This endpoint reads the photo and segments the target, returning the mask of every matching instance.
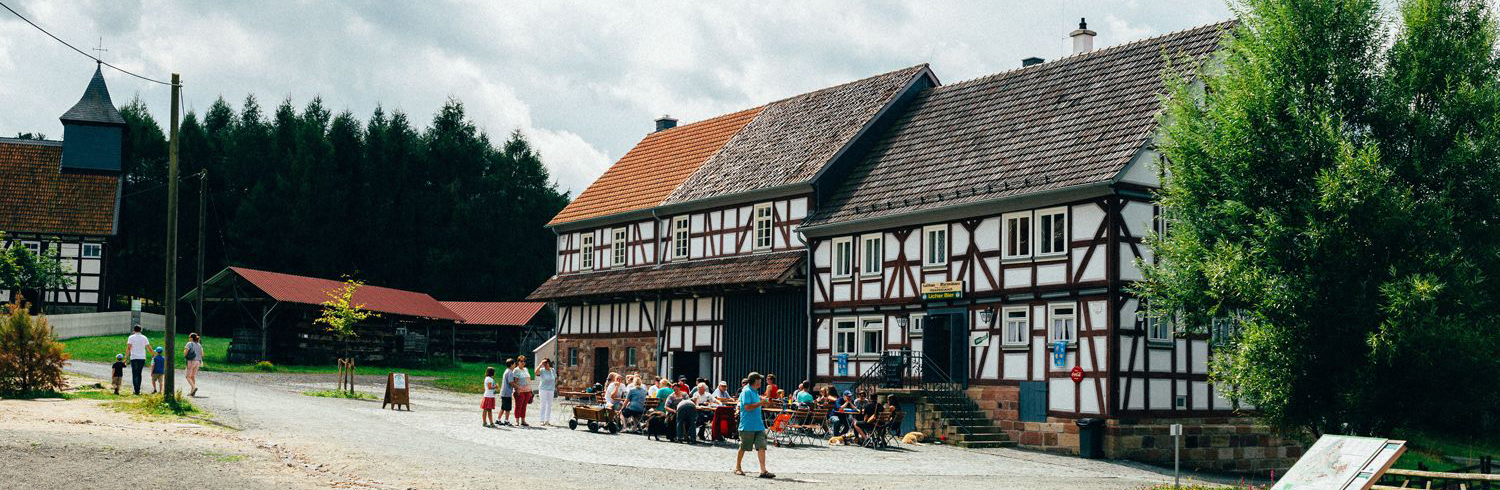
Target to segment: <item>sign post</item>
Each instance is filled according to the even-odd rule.
[[[1174,489],[1180,488],[1180,442],[1182,434],[1182,424],[1170,424],[1170,434],[1173,438],[1174,442]]]

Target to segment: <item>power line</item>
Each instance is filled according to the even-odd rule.
[[[0,1],[0,7],[3,7],[19,18],[38,30],[64,45],[104,66],[107,66],[118,71],[146,81],[153,82],[158,84],[170,86],[170,83],[154,79],[137,74],[103,61],[99,58],[85,52],[63,40],[30,20],[4,3]]]

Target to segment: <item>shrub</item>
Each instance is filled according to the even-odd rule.
[[[63,366],[68,358],[64,351],[64,346],[55,340],[51,327],[43,316],[31,316],[26,305],[18,301],[0,308],[0,396],[64,390]]]
[[[275,365],[269,361],[260,361],[254,365],[254,369],[258,371],[267,372],[274,372],[276,369]]]

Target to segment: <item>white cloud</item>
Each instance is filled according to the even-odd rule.
[[[55,0],[30,2],[16,8],[61,37],[91,47],[102,35],[109,61],[160,79],[175,71],[184,76],[188,109],[202,111],[220,95],[236,105],[252,92],[267,107],[289,98],[299,107],[320,95],[328,107],[367,118],[377,105],[406,112],[416,124],[424,124],[449,96],[462,100],[476,123],[495,139],[519,129],[530,138],[563,188],[578,192],[650,130],[654,118],[666,112],[688,123],[830,85],[925,62],[930,62],[941,80],[951,83],[1017,67],[1028,55],[1054,59],[1067,53],[1067,34],[1083,16],[1100,35],[1099,47],[1224,19],[1230,14],[1222,4],[1197,0],[1068,2],[986,2],[911,0],[855,3],[815,0],[796,2],[502,2],[450,1],[413,3],[307,2],[252,4],[167,0],[74,2]],[[79,97],[94,66],[6,13],[0,13],[0,136],[28,130],[61,135],[57,117]],[[167,89],[113,73],[105,73],[118,104],[138,93],[165,122]]]

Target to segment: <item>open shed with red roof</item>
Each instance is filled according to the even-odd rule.
[[[526,338],[540,336],[543,342],[551,333],[532,330],[545,329],[551,323],[539,317],[545,304],[532,302],[442,302],[425,293],[365,284],[356,289],[352,301],[377,315],[356,327],[356,336],[341,344],[317,322],[323,304],[346,285],[341,281],[237,267],[228,267],[205,282],[202,296],[209,316],[229,325],[206,327],[228,332],[232,339],[228,354],[229,363],[264,361],[298,364],[330,362],[346,351],[361,362],[388,363],[418,362],[436,359],[489,360],[524,352]],[[200,291],[192,290],[181,298],[190,303],[196,300]]]

